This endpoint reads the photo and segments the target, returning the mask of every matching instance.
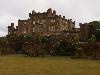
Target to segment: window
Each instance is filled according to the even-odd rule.
[[[51,31],[53,31],[53,25],[51,28]]]
[[[40,20],[40,24],[43,24],[43,20]]]
[[[26,27],[24,30],[24,33],[26,33]]]
[[[55,22],[55,20],[51,20],[51,22]]]
[[[28,28],[26,28],[26,33],[28,33]]]
[[[38,27],[38,32],[40,32],[40,29]]]
[[[55,29],[56,31],[55,26],[50,26],[49,29],[49,31],[55,31]]]
[[[51,27],[49,27],[49,31],[51,31]]]
[[[55,31],[55,25],[53,28],[53,31]]]
[[[44,29],[46,27],[44,23]]]
[[[57,27],[59,25],[57,22]]]
[[[26,22],[23,23],[26,25]]]
[[[53,20],[50,21],[53,22]]]
[[[40,24],[43,24],[43,20],[38,20],[39,25]]]
[[[40,32],[40,28],[36,28],[36,32]]]
[[[43,28],[41,28],[41,32],[43,32]]]
[[[33,21],[33,24],[35,24],[35,21]]]
[[[10,34],[10,32],[7,33]]]
[[[40,22],[38,19],[38,24]]]
[[[33,32],[35,32],[35,28],[33,28]]]
[[[59,31],[59,28],[56,28],[56,31]]]

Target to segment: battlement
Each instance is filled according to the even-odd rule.
[[[79,23],[79,26],[88,26],[88,23]]]
[[[75,28],[75,21],[72,21],[72,19],[66,19],[66,17],[65,16],[57,15],[55,10],[53,10],[50,8],[45,12],[40,13],[42,12],[35,12],[35,10],[34,10],[30,13],[29,14],[29,18],[25,20],[23,20],[19,19],[18,22],[18,27],[17,25],[15,29],[14,27],[14,23],[11,23],[11,26],[8,26],[8,31],[9,33],[13,33],[13,32],[18,34],[19,35],[26,34],[30,34],[34,32],[39,34],[42,35],[46,35],[57,34],[61,32],[59,31],[68,30],[73,30],[71,29]]]
[[[11,23],[11,27],[14,28],[14,23]]]
[[[47,11],[47,13],[52,13],[52,9],[50,7]]]
[[[51,9],[50,7],[46,12],[41,12],[43,13],[39,12],[35,12],[35,10],[32,11],[32,13],[29,13],[29,17],[35,16],[39,15],[37,16],[42,16],[42,15],[47,17],[45,18],[50,17],[55,17],[56,15],[56,11]]]

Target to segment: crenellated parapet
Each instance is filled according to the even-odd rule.
[[[14,23],[11,23],[11,26],[8,26],[8,34],[10,34],[14,33],[15,29],[14,27]]]
[[[48,18],[57,16],[56,15],[56,11],[51,9],[50,7],[46,12],[41,13],[39,12],[35,12],[35,10],[32,11],[32,13],[29,13],[29,17],[32,18],[32,16],[43,16],[41,17],[46,16],[43,18]]]
[[[14,27],[14,23],[13,25],[12,23],[10,27],[8,27],[8,32],[11,33],[13,32],[17,34],[18,35],[28,34],[32,34],[33,32],[37,33],[41,35],[56,35],[60,33],[60,32],[64,30],[71,31],[72,31],[73,28],[75,28],[75,21],[72,21],[72,19],[66,19],[66,17],[61,15],[57,15],[55,10],[53,10],[50,8],[45,12],[40,13],[42,12],[35,12],[35,10],[34,10],[30,13],[29,14],[29,18],[25,20],[20,20],[19,18],[18,23],[18,27],[17,25],[15,29]]]

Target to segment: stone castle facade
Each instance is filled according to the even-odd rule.
[[[72,35],[76,35],[78,38],[80,36],[77,36],[79,33],[79,29],[76,29],[75,26],[75,21],[72,21],[72,19],[66,19],[64,15],[63,18],[61,15],[57,15],[55,10],[52,10],[50,7],[46,12],[40,13],[41,12],[36,13],[33,9],[32,13],[29,13],[29,18],[26,20],[20,20],[19,18],[18,23],[18,27],[17,25],[15,29],[14,27],[14,23],[11,23],[11,26],[8,26],[8,35],[14,33],[15,33],[19,36],[20,35],[28,34],[32,34],[34,31],[34,33],[38,33],[38,34],[43,36],[45,35],[49,36],[50,35],[57,35],[61,34],[62,31],[67,31],[66,35],[67,34],[72,33]]]

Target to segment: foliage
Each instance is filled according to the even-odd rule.
[[[93,43],[96,42],[96,36],[94,35],[93,34],[89,40],[89,42]]]
[[[100,41],[100,22],[98,21],[93,21],[89,23],[89,37],[90,39],[92,35],[95,35],[96,37],[96,41]]]
[[[8,36],[6,37],[7,39],[6,41],[8,42],[9,46],[11,49],[16,49],[14,50],[18,53],[21,52],[25,52],[25,54],[30,55],[37,55],[37,53],[40,54],[48,54],[46,53],[50,54],[50,52],[53,52],[54,55],[71,55],[73,54],[75,50],[78,45],[78,44],[79,43],[74,40],[69,40],[56,38],[59,37],[55,35],[55,36],[53,35],[49,37],[47,36],[41,36],[35,33],[32,34],[30,35],[31,34],[27,35],[22,35],[18,36],[15,34],[6,35]]]
[[[5,37],[0,37],[0,43],[7,43],[7,38]]]
[[[89,27],[95,29],[100,29],[100,22],[97,21],[93,21],[89,23]]]
[[[78,46],[78,43],[72,42],[74,41],[63,40],[61,41],[55,45],[55,50],[57,51],[55,51],[57,55],[73,55],[77,46]]]

